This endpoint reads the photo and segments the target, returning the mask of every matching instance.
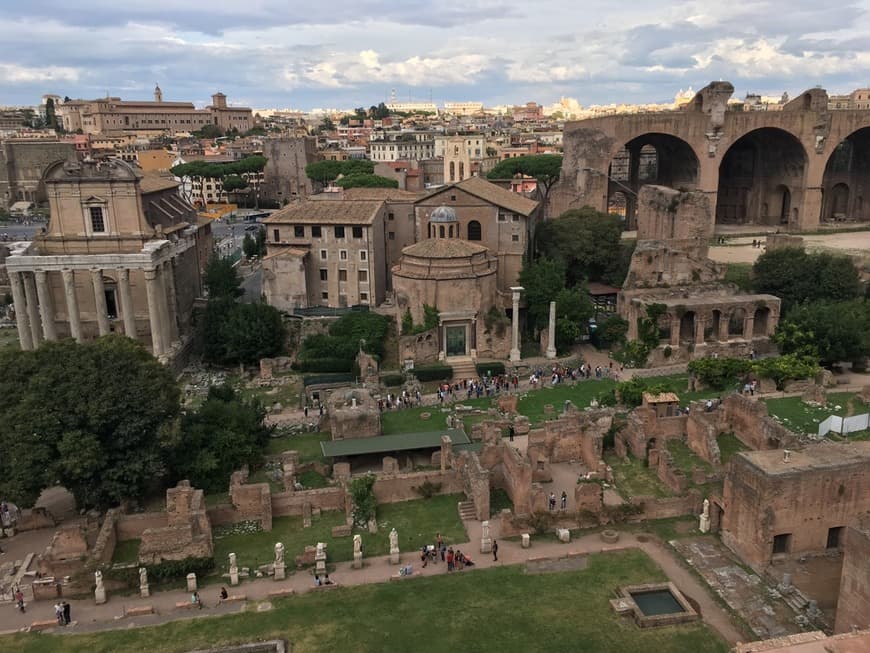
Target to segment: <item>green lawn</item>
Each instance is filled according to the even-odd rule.
[[[803,403],[800,397],[788,397],[769,399],[765,400],[770,414],[776,417],[788,428],[796,432],[811,434],[818,434],[818,424],[831,415],[846,416],[850,414],[859,414],[869,410],[854,393],[829,393],[827,397],[827,407],[811,406]],[[841,410],[835,410],[837,405],[841,406]]]
[[[514,506],[509,496],[506,491],[500,488],[496,488],[490,487],[490,514],[494,516],[501,512],[501,510],[506,509],[513,510]]]
[[[745,445],[732,433],[721,433],[717,438],[718,445],[720,450],[720,458],[722,466],[726,465],[733,455],[738,452],[750,449]]]
[[[672,375],[655,377],[648,377],[644,379],[649,386],[661,387],[664,392],[674,392],[680,397],[680,404],[683,408],[694,401],[702,400],[710,398],[715,398],[723,395],[723,391],[709,389],[698,391],[688,391],[688,376],[685,374]]]
[[[447,413],[443,412],[441,405],[419,407],[387,411],[383,412],[381,418],[383,435],[388,435],[415,432],[435,431],[446,428],[446,421]],[[462,400],[455,403],[482,408],[488,408],[492,399],[485,398],[466,400],[462,394]],[[425,412],[431,414],[428,420],[421,419],[420,415]],[[449,407],[450,404],[445,403],[443,407]]]
[[[544,574],[526,574],[520,565],[354,587],[346,587],[273,601],[273,610],[262,612],[249,611],[219,618],[178,620],[161,626],[70,635],[17,634],[4,640],[5,649],[28,653],[124,653],[149,650],[170,653],[283,637],[291,643],[294,653],[349,651],[356,653],[388,651],[440,652],[444,651],[483,652],[570,651],[580,653],[727,653],[728,647],[715,632],[700,622],[686,625],[640,629],[630,619],[618,617],[608,604],[618,586],[667,580],[662,571],[640,550],[591,555],[586,570]]]
[[[273,531],[215,537],[214,553],[217,565],[222,572],[227,570],[229,552],[236,552],[240,566],[254,566],[272,561],[275,542],[284,543],[288,562],[293,561],[296,555],[301,555],[307,545],[313,546],[318,542],[327,543],[328,561],[352,561],[352,537],[332,538],[331,529],[346,523],[344,511],[332,511],[313,517],[311,528],[302,528],[302,517],[283,517],[273,518]],[[378,506],[377,513],[379,533],[371,536],[367,531],[361,533],[366,556],[377,556],[389,554],[389,531],[396,527],[402,551],[409,551],[434,542],[436,533],[441,532],[448,543],[468,541],[456,505],[464,495],[440,495],[427,500],[422,499]]]
[[[322,451],[319,442],[332,439],[330,433],[321,432],[319,433],[309,433],[304,435],[270,438],[268,443],[264,452],[267,455],[277,455],[285,451],[292,450],[299,451],[301,463],[322,459]]]
[[[651,495],[657,497],[667,497],[672,496],[672,492],[659,480],[654,469],[650,469],[639,459],[629,456],[627,460],[623,460],[613,454],[607,454],[604,461],[612,467],[613,471],[616,489],[623,497],[627,498],[642,495]]]
[[[520,397],[518,404],[518,413],[528,417],[532,426],[536,426],[549,419],[556,419],[562,411],[565,400],[570,400],[580,409],[588,407],[591,401],[607,393],[615,387],[615,382],[609,379],[596,380],[580,381],[573,385],[566,383],[551,387],[547,381],[542,389],[528,392]],[[554,413],[550,415],[546,415],[543,408],[548,404],[553,404]]]
[[[297,478],[298,482],[302,484],[305,489],[312,489],[328,487],[329,483],[326,477],[314,470],[309,470],[298,475]]]
[[[739,289],[745,291],[751,291],[752,287],[751,274],[753,265],[750,263],[728,263],[726,266],[725,281],[736,284]]]
[[[133,563],[138,561],[138,553],[141,543],[141,539],[134,539],[118,542],[115,547],[112,558],[112,563],[116,564]]]
[[[711,472],[713,469],[711,465],[702,459],[690,449],[688,445],[681,440],[675,439],[667,440],[666,446],[672,457],[674,464],[691,480],[692,470],[697,467],[701,468],[706,472]]]

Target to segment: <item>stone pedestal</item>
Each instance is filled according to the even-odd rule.
[[[566,543],[570,542],[570,530],[560,528],[556,530],[557,536],[560,542]]]
[[[710,530],[710,520],[709,516],[702,514],[699,518],[699,531],[702,533],[708,533]]]
[[[398,548],[390,549],[390,564],[395,565],[400,564],[400,552]]]
[[[530,542],[530,534],[526,533],[522,533],[524,534],[521,534],[521,540],[522,548],[526,549],[530,548],[531,543]]]
[[[95,604],[100,605],[107,603],[107,598],[105,588],[101,586],[96,588],[94,595],[95,600]]]
[[[229,571],[230,581],[230,586],[235,586],[239,584],[239,571],[237,567],[231,567]]]
[[[372,519],[373,520],[369,520],[367,525],[368,527],[368,532],[371,534],[376,534],[378,531],[378,525],[376,520]]]
[[[492,538],[482,538],[480,546],[480,553],[491,553],[492,549]]]
[[[363,555],[361,551],[356,551],[358,552],[354,552],[354,556],[352,566],[355,569],[361,569],[363,565],[362,558],[363,560]]]
[[[143,584],[145,585],[140,585],[140,595],[142,598],[146,598],[150,597],[150,589],[148,584]]]
[[[326,562],[327,556],[325,550],[325,544],[321,543],[318,543],[316,548],[315,561],[315,569],[316,573],[320,574],[325,573],[326,569]]]
[[[187,584],[187,588],[188,592],[193,592],[198,590],[197,582],[197,578],[195,573],[189,573],[186,578]]]
[[[286,568],[284,563],[274,565],[274,580],[278,581],[286,579]]]
[[[315,570],[317,574],[322,574],[326,572],[326,564],[325,560],[315,560]]]

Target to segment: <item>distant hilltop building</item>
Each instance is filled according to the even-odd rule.
[[[450,114],[458,116],[463,116],[474,115],[482,112],[484,107],[482,102],[445,102],[444,107],[444,112]]]
[[[400,112],[405,113],[422,112],[438,114],[438,107],[432,102],[399,102],[391,101],[385,105],[392,112]]]
[[[174,134],[178,132],[193,132],[211,123],[224,131],[234,128],[241,132],[247,131],[253,127],[253,116],[250,108],[227,106],[227,96],[219,92],[212,95],[212,104],[203,109],[197,109],[191,102],[168,102],[163,100],[162,90],[156,85],[152,101],[126,101],[116,97],[108,97],[92,100],[71,100],[60,105],[57,110],[64,129],[69,132],[81,131],[86,134],[121,133],[131,131],[147,131]]]

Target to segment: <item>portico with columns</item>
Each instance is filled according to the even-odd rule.
[[[113,333],[122,334],[149,346],[155,356],[169,362],[179,352],[191,329],[190,318],[194,300],[201,295],[203,266],[211,248],[210,227],[197,223],[195,211],[177,195],[177,182],[163,178],[146,179],[124,162],[66,161],[49,166],[44,179],[51,209],[50,226],[30,242],[12,243],[5,263],[11,285],[20,345],[25,350],[36,348],[43,342],[69,338],[82,342]]]

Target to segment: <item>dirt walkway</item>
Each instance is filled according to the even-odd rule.
[[[491,555],[478,553],[478,547],[471,542],[480,542],[481,524],[475,521],[465,523],[471,541],[457,546],[469,552],[479,568],[525,563],[531,557],[561,557],[571,553],[594,553],[638,547],[652,558],[679,588],[699,604],[704,621],[714,628],[731,644],[748,639],[732,622],[728,613],[716,602],[702,583],[681,565],[673,552],[656,541],[630,533],[622,533],[620,543],[613,545],[603,544],[598,534],[584,536],[568,544],[533,539],[532,549],[523,549],[518,542],[499,541],[499,562],[494,562]],[[220,585],[209,585],[200,592],[205,604],[204,610],[178,609],[176,603],[189,603],[190,595],[185,591],[158,592],[145,600],[136,596],[109,596],[109,602],[98,607],[90,600],[70,600],[73,625],[65,628],[54,628],[51,632],[66,633],[87,632],[158,624],[182,618],[195,618],[241,612],[245,602],[216,604]],[[235,587],[226,586],[230,594],[244,594],[248,601],[268,600],[270,591],[292,589],[296,593],[327,590],[313,587],[313,578],[310,571],[290,573],[286,580],[278,582],[266,578],[249,581]],[[331,578],[340,585],[357,585],[387,581],[397,572],[397,567],[390,565],[388,556],[366,559],[363,569],[354,570],[348,562],[336,563]],[[10,605],[0,611],[0,631],[16,631],[25,629],[34,621],[53,620],[53,604],[50,600],[29,604],[26,614],[21,614]],[[422,569],[415,553],[403,552],[402,564],[412,564],[416,575],[428,576],[447,573],[445,563],[431,564]],[[157,614],[120,619],[127,609],[152,605]],[[493,530],[492,535],[497,538],[499,534]]]

